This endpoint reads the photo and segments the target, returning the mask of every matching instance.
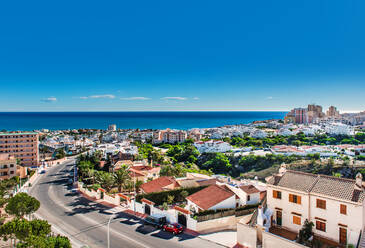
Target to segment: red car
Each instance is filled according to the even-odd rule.
[[[182,225],[181,225],[177,223],[172,223],[174,224],[166,224],[163,226],[163,230],[169,232],[173,233],[175,235],[183,232],[183,228]]]

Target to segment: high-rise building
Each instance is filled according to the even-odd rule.
[[[312,123],[316,120],[320,118],[322,118],[326,115],[323,112],[322,106],[313,104],[309,104],[307,108],[308,114],[308,123]]]
[[[116,131],[117,130],[117,126],[114,124],[112,124],[108,126],[108,131]]]
[[[308,112],[306,108],[296,108],[292,110],[285,116],[285,122],[288,123],[305,124],[308,122],[307,113]]]
[[[332,106],[330,106],[326,113],[327,116],[330,117],[338,117],[340,114],[336,107]]]
[[[16,132],[12,133],[0,133],[0,155],[5,153],[10,155],[14,157],[19,160],[19,164],[26,167],[37,166],[39,165],[39,152],[38,148],[39,144],[38,133],[32,132]]]

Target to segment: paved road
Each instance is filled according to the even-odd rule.
[[[70,237],[77,246],[84,244],[94,248],[103,247],[107,247],[107,223],[112,213],[109,207],[87,200],[77,193],[72,193],[71,188],[67,186],[67,181],[74,162],[75,161],[71,160],[61,165],[58,165],[48,169],[30,189],[30,194],[37,198],[41,202],[41,206],[36,214],[40,217],[46,219],[64,234]],[[110,247],[113,248],[164,248],[170,247],[204,248],[206,247],[219,248],[223,247],[211,242],[186,234],[182,234],[175,236],[160,230],[157,230],[150,226],[146,227],[141,224],[139,219],[132,217],[124,213],[118,213],[110,225]]]

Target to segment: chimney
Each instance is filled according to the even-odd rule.
[[[284,163],[282,163],[279,170],[278,174],[281,176],[286,172],[286,164]]]
[[[363,190],[362,185],[362,180],[363,178],[361,173],[357,173],[356,177],[355,188],[355,189],[359,190]]]

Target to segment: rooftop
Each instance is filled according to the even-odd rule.
[[[188,200],[192,202],[197,205],[200,209],[206,210],[231,197],[235,195],[234,194],[233,192],[220,186],[216,185],[212,185],[191,195],[186,198]]]
[[[39,133],[34,132],[24,132],[14,133],[10,133],[0,132],[0,136],[4,136],[7,135],[5,136],[12,135],[35,135]]]
[[[330,176],[307,173],[297,171],[287,170],[282,176],[276,175],[273,176],[268,179],[268,184],[296,190],[301,191],[308,193],[310,192],[324,195],[340,199],[354,202],[359,203],[363,202],[365,198],[365,192],[363,186],[360,188],[356,187],[356,181],[351,179],[339,178]]]

